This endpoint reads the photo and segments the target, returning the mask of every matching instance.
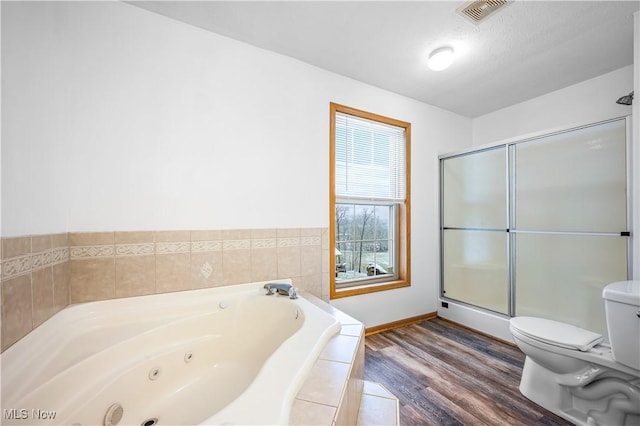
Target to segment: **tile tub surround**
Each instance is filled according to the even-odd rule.
[[[339,334],[330,339],[316,361],[310,373],[295,399],[290,413],[289,424],[293,426],[309,426],[313,425],[332,426],[341,426],[352,425],[359,426],[382,425],[395,426],[399,425],[399,401],[395,396],[380,384],[364,380],[365,338],[364,324],[330,305],[306,293],[304,297],[338,319],[342,326]]]
[[[332,426],[355,425],[357,421],[364,387],[364,325],[359,321],[335,308],[312,296],[305,293],[304,297],[338,319],[342,326],[340,333],[332,338],[327,344],[316,361],[305,382],[295,398],[290,414],[289,425],[328,425]]]
[[[2,289],[0,293],[2,350],[6,349],[48,318],[69,304],[236,284],[250,282],[291,278],[296,287],[325,300],[329,298],[328,228],[281,228],[275,229],[110,232],[69,233],[49,235],[39,235],[2,239],[0,255],[2,260]]]
[[[291,278],[295,286],[321,298],[328,293],[328,256],[323,256],[324,251],[328,252],[328,236],[326,228],[283,229],[129,232],[70,233],[71,303],[78,303],[108,299],[230,285],[250,282]]]
[[[59,234],[39,235],[2,239],[0,257],[2,266],[0,299],[1,313],[1,345],[3,351],[70,303],[69,283],[70,279],[68,233]]]

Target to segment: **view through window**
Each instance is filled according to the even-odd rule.
[[[393,278],[397,269],[395,262],[397,257],[394,252],[395,220],[394,205],[346,204],[336,203],[336,282],[357,280],[362,278],[377,277]]]

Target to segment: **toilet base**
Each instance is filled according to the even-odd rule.
[[[523,370],[519,389],[522,394],[533,402],[561,417],[577,425],[594,426],[628,426],[640,424],[640,387],[618,377],[603,377],[583,386],[570,386],[559,384],[563,380],[561,376],[543,367],[527,356]]]

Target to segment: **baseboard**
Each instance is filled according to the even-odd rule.
[[[513,347],[517,347],[517,345],[513,342],[502,339],[469,326],[457,322],[449,319],[438,316],[440,320],[448,322],[455,325],[483,336],[499,342]]]
[[[514,347],[518,346],[514,343],[497,337],[469,326],[449,319],[438,316],[436,311],[418,316],[408,318],[367,328],[365,330],[365,337],[386,331],[417,323],[428,320],[432,320],[438,318],[442,320],[456,325],[460,327],[474,332],[499,342]]]
[[[365,331],[365,336],[367,336],[393,329],[413,324],[427,320],[431,320],[437,318],[437,312],[433,312],[421,315],[400,320],[388,323],[366,328]]]

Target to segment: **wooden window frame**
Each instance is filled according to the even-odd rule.
[[[331,102],[330,107],[330,139],[329,226],[329,271],[330,299],[334,299],[401,288],[410,286],[410,259],[411,235],[410,231],[411,179],[411,123],[342,105]],[[337,112],[367,119],[404,128],[405,132],[406,154],[406,197],[405,202],[398,205],[398,226],[396,239],[398,246],[398,274],[395,280],[365,284],[341,289],[336,289],[336,260],[333,249],[336,245],[335,231],[336,227],[335,161],[335,117]]]

